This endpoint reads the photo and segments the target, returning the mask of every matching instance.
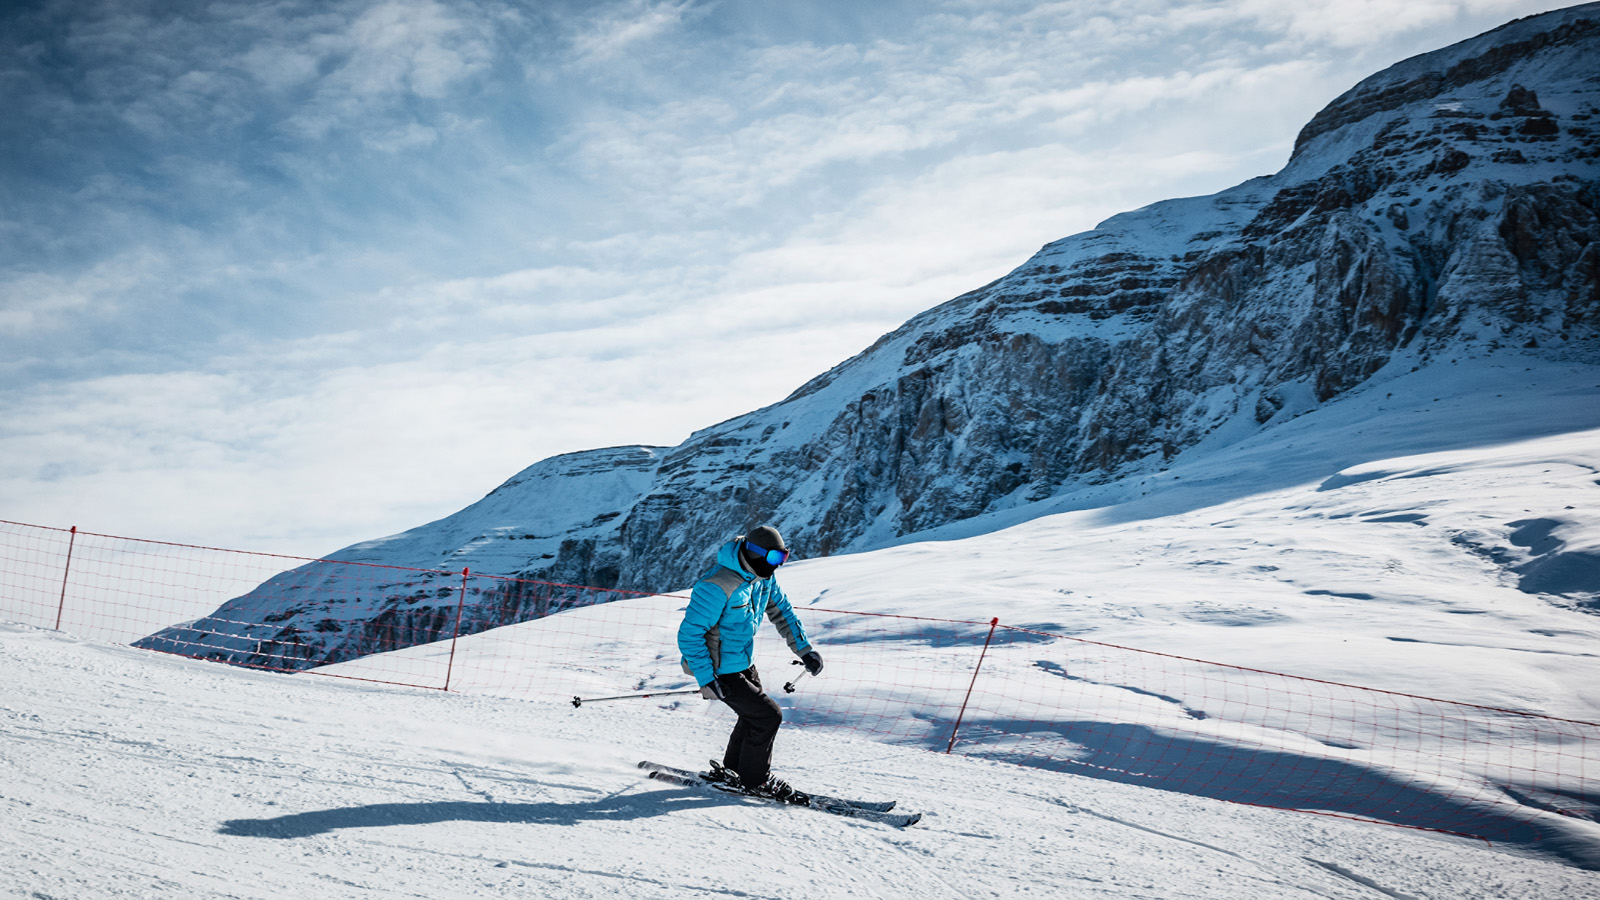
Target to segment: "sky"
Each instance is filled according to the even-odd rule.
[[[1155,200],[1212,193],[1283,166],[1300,127],[1333,98],[1384,66],[1563,4],[1505,0],[1080,0],[1076,2],[502,2],[498,0],[314,0],[182,2],[8,2],[0,16],[0,519],[170,541],[315,556],[442,517],[474,501],[532,462],[560,453],[621,444],[677,445],[693,431],[774,402],[917,313],[1006,274],[1043,245]]]

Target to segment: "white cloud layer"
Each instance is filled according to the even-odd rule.
[[[1043,244],[1155,199],[1211,192],[1281,166],[1301,125],[1330,99],[1380,67],[1555,5],[1507,0],[1012,2],[730,4],[636,0],[528,5],[504,0],[285,0],[272,3],[56,1],[0,15],[0,235],[0,518],[312,555],[452,512],[532,461],[555,453],[622,443],[675,444],[693,430],[773,401],[917,312],[1002,275]]]

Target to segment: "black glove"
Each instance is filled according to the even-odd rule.
[[[801,660],[810,675],[815,676],[819,674],[823,667],[823,659],[815,649],[811,649],[801,656]]]
[[[700,687],[700,692],[701,696],[708,700],[725,700],[725,695],[723,687],[718,680],[715,679],[707,684]]]

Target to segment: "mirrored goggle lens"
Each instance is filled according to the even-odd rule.
[[[764,558],[767,564],[776,567],[786,562],[790,554],[788,550],[769,550],[747,541],[745,545],[746,549],[758,557]]]

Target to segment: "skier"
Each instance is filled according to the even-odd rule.
[[[782,722],[782,708],[764,692],[752,658],[755,634],[765,613],[812,676],[823,670],[822,657],[812,646],[785,593],[774,578],[775,569],[787,561],[790,553],[777,529],[764,524],[720,547],[715,562],[695,585],[677,637],[685,671],[695,677],[704,698],[726,702],[738,715],[723,758],[723,767],[738,776],[739,784],[749,793],[789,802],[806,803],[809,798],[769,772],[774,738]]]

